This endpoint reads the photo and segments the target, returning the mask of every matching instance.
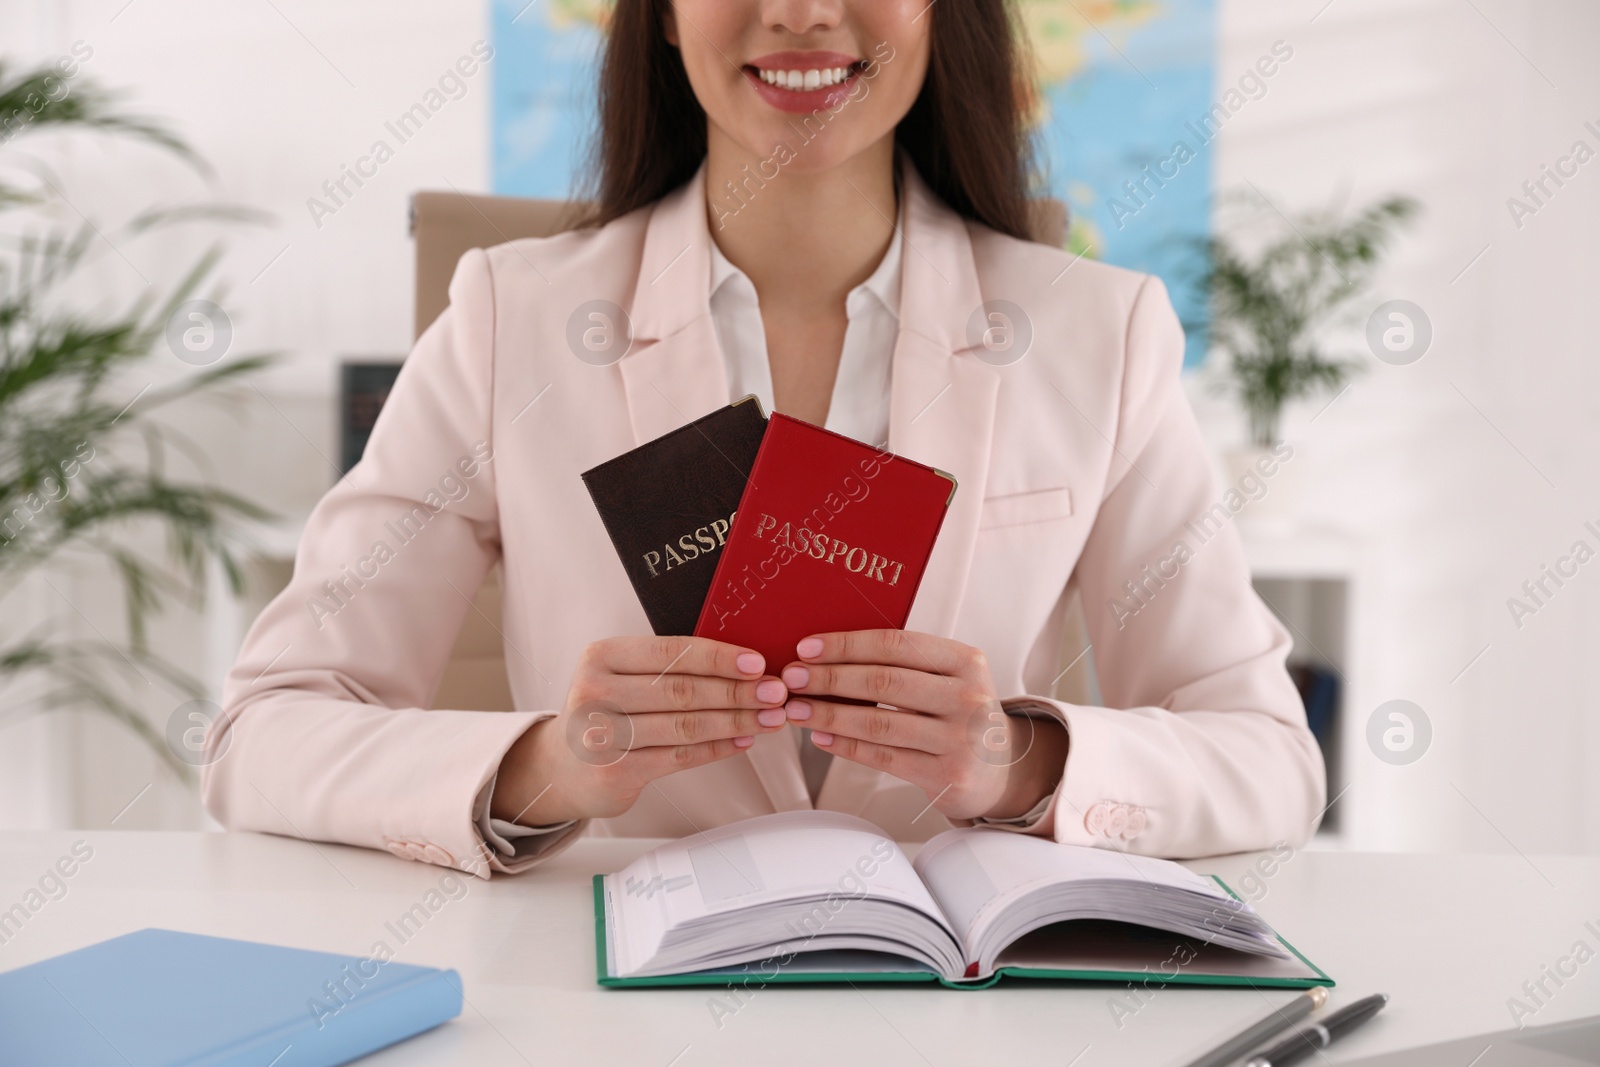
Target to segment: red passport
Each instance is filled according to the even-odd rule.
[[[775,674],[797,657],[795,644],[810,633],[904,627],[956,485],[952,475],[776,412],[771,416],[737,509],[694,634],[751,648],[765,656],[767,673]]]

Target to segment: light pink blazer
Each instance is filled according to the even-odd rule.
[[[483,843],[472,812],[505,751],[527,727],[560,711],[579,653],[595,639],[651,631],[578,474],[731,400],[708,303],[709,249],[702,171],[663,200],[601,228],[470,251],[459,261],[447,311],[417,340],[358,465],[328,492],[309,518],[290,585],[256,620],[224,688],[228,748],[204,771],[204,803],[225,826],[375,847],[477,873],[526,869],[577,838],[572,832],[532,859],[507,860]],[[1325,799],[1324,765],[1284,663],[1291,639],[1253,592],[1242,548],[1230,523],[1202,543],[1189,524],[1218,500],[1204,444],[1179,381],[1184,338],[1161,280],[999,234],[953,214],[907,165],[901,322],[892,358],[890,450],[955,474],[959,485],[907,625],[982,648],[1007,705],[1030,698],[1066,723],[1071,745],[1061,785],[1032,832],[1064,842],[1181,857],[1254,849],[1310,836]],[[583,825],[580,832],[673,837],[759,814],[811,807],[794,742],[786,731],[760,738],[748,753],[661,780],[624,816]],[[504,644],[516,712],[427,710],[471,597],[497,558],[504,563]],[[949,827],[915,786],[835,758],[817,806],[857,814],[911,841]],[[1104,708],[1052,701],[1065,608],[1074,587],[1081,591]],[[635,341],[621,361],[599,367],[573,356],[568,320],[579,305],[603,298],[627,310]],[[1032,322],[1032,348],[1008,366],[975,355],[968,324],[985,300],[1009,300]],[[1181,567],[1169,562],[1180,542],[1193,550]]]

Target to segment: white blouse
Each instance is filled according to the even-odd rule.
[[[824,428],[872,445],[885,445],[888,438],[891,358],[898,331],[902,235],[897,226],[886,253],[871,276],[850,291],[846,299],[847,327]],[[768,414],[774,410],[770,363],[756,290],[747,275],[724,256],[713,240],[711,248],[710,308],[723,353],[731,401],[748,394],[756,394]]]
[[[824,427],[856,440],[886,447],[889,427],[891,357],[898,333],[902,234],[897,224],[887,251],[872,274],[846,296],[847,326]],[[710,305],[724,360],[731,401],[753,392],[769,414],[775,409],[768,353],[757,293],[748,276],[726,258],[713,239],[711,246]],[[833,754],[811,743],[809,728],[793,730],[809,795],[815,803]],[[767,665],[775,672],[779,665]]]

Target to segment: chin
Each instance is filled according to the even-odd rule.
[[[836,125],[849,117],[847,109],[829,118],[829,126],[819,130],[802,122],[803,115],[775,121],[766,116],[719,128],[752,160],[751,169],[769,179],[779,172],[798,175],[826,173],[848,162],[893,131],[887,128],[879,133],[867,133],[856,123],[849,130]]]

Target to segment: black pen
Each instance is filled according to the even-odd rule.
[[[1334,1013],[1321,1022],[1314,1024],[1247,1061],[1245,1067],[1285,1067],[1298,1061],[1314,1051],[1322,1049],[1377,1014],[1388,1002],[1388,995],[1379,993],[1360,1000]]]
[[[1275,1008],[1260,1020],[1232,1038],[1189,1063],[1184,1067],[1227,1067],[1252,1049],[1283,1032],[1324,1005],[1327,998],[1327,989],[1315,986],[1295,998],[1282,1008]]]

